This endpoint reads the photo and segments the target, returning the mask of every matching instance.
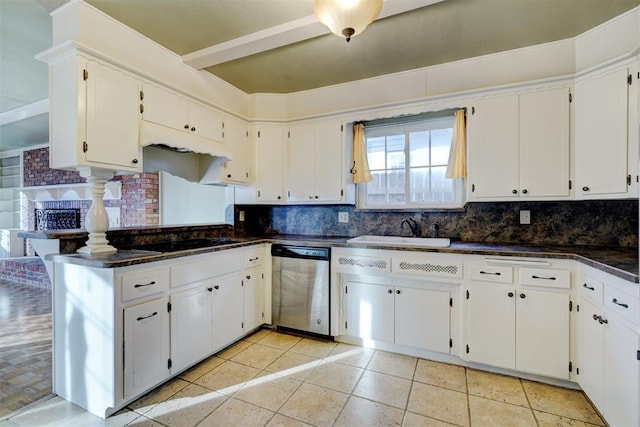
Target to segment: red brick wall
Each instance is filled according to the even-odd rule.
[[[23,182],[25,187],[63,184],[82,183],[86,182],[85,178],[80,177],[79,172],[75,171],[69,171],[49,168],[49,148],[41,148],[23,152],[23,165],[24,169]]]

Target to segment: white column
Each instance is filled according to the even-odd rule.
[[[106,181],[114,176],[114,172],[106,170],[86,168],[80,170],[80,175],[86,178],[91,187],[92,202],[85,218],[85,228],[90,234],[85,246],[78,249],[77,252],[87,254],[110,253],[118,251],[115,247],[111,246],[106,238],[106,234],[109,224],[107,212],[104,206],[103,200]]]

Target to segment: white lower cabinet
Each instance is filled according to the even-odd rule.
[[[366,340],[378,341],[438,352],[449,352],[450,332],[450,296],[449,292],[402,286],[347,281],[344,286],[345,334]]]
[[[244,329],[244,293],[242,283],[239,274],[233,274],[224,277],[216,278],[212,281],[213,285],[213,305],[212,309],[213,313],[213,349],[220,349],[233,342],[243,335]]]
[[[169,318],[167,310],[167,298],[159,298],[123,309],[124,327],[124,342],[126,350],[124,354],[124,370],[125,398],[136,395],[163,381],[170,374],[169,357]]]
[[[264,276],[262,268],[255,268],[244,272],[242,280],[244,288],[244,312],[245,316],[244,323],[244,330],[248,332],[256,328],[265,323],[265,287]]]

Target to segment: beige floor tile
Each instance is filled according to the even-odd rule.
[[[228,347],[224,350],[216,354],[217,357],[224,359],[229,359],[237,354],[243,350],[254,344],[248,341],[241,340],[234,344]]]
[[[592,424],[581,421],[543,412],[533,410],[533,413],[538,422],[538,427],[593,427],[598,424]]]
[[[268,335],[272,333],[273,333],[273,331],[269,329],[261,329],[244,338],[244,340],[250,342],[254,343],[257,342]]]
[[[304,338],[295,345],[289,350],[293,352],[302,354],[313,357],[322,358],[328,356],[331,352],[337,345],[335,342],[329,341],[323,341],[315,339]]]
[[[327,358],[336,362],[358,367],[365,368],[375,353],[374,349],[365,348],[342,343],[338,343],[336,347],[330,353]]]
[[[254,344],[230,358],[230,360],[239,363],[259,369],[263,369],[282,355],[286,351],[258,344]]]
[[[153,390],[139,399],[129,404],[127,407],[139,413],[143,414],[152,409],[155,405],[168,399],[189,385],[190,383],[179,378],[176,378]]]
[[[87,412],[83,412],[83,413],[56,425],[56,427],[116,427],[130,425],[139,420],[139,422],[152,422],[147,418],[134,411],[129,410],[125,408],[125,409],[119,411],[106,419],[103,419]],[[0,426],[5,427],[1,422],[0,421]]]
[[[188,370],[180,374],[180,378],[190,382],[193,382],[202,376],[218,366],[226,360],[215,356],[213,356],[195,366]]]
[[[472,426],[497,426],[502,425],[512,427],[537,427],[536,421],[530,408],[505,403],[474,396],[469,396],[469,409]]]
[[[414,374],[417,361],[417,358],[409,356],[387,352],[380,351],[376,351],[371,360],[367,366],[367,369],[391,375],[398,376],[403,378],[412,379]]]
[[[306,380],[306,382],[328,388],[345,393],[350,393],[352,392],[364,370],[360,368],[333,362],[327,363],[320,363],[314,371],[309,376]]]
[[[339,426],[402,426],[404,411],[399,409],[384,405],[379,403],[353,396],[351,396],[334,425]]]
[[[528,407],[529,405],[520,380],[519,378],[512,377],[471,369],[467,369],[467,379],[468,391],[470,395],[474,395],[502,402]]]
[[[289,350],[303,338],[296,336],[281,333],[273,333],[264,337],[257,342],[261,344],[283,350]]]
[[[352,394],[402,409],[406,409],[409,394],[412,382],[409,380],[372,371],[365,370],[358,384]]]
[[[413,382],[412,388],[408,405],[408,411],[429,417],[459,425],[465,426],[469,425],[467,394],[417,382]]]
[[[312,425],[303,422],[280,414],[276,414],[267,425],[267,427],[307,427]]]
[[[343,393],[317,386],[304,383],[284,405],[279,412],[284,415],[316,426],[332,426],[348,399],[348,395]]]
[[[272,372],[280,376],[285,376],[300,380],[305,380],[319,364],[321,360],[308,356],[300,354],[287,352],[264,369],[265,371]]]
[[[461,392],[467,392],[466,376],[464,367],[438,362],[421,359],[418,359],[414,380],[425,383],[442,387]]]
[[[228,399],[228,397],[195,384],[191,384],[167,400],[156,405],[148,412],[144,415],[163,424],[172,426],[176,425],[195,425],[205,418],[218,407]]]
[[[448,427],[455,426],[455,424],[448,423],[443,421],[409,412],[406,412],[404,418],[403,427]]]
[[[241,426],[245,427],[256,426],[265,426],[270,420],[273,417],[274,413],[265,409],[231,398],[226,401],[211,414],[201,422],[198,426],[222,426],[226,427],[233,426]]]
[[[253,379],[246,384],[237,392],[232,396],[235,398],[275,412],[279,409],[300,386],[302,382],[285,377],[280,377],[273,374]]]
[[[237,391],[245,383],[257,376],[261,370],[230,361],[226,361],[208,373],[199,378],[195,383],[214,391],[217,391],[223,394],[230,395]]]
[[[162,424],[152,419],[148,418],[144,416],[137,417],[134,421],[129,424],[127,424],[127,427],[164,427]]]
[[[590,423],[602,425],[602,421],[599,416],[591,405],[581,391],[567,389],[550,385],[524,380],[522,382],[526,394],[533,409],[573,419],[584,421]]]
[[[86,412],[79,407],[70,403],[59,397],[56,396],[37,405],[30,407],[26,410],[11,418],[11,422],[21,426],[34,426],[53,425],[60,424]]]

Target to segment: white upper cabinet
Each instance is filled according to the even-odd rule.
[[[482,99],[474,102],[468,125],[469,153],[469,200],[480,201],[530,198],[538,200],[567,199],[570,195],[569,124],[570,112],[568,87]]]
[[[256,190],[257,202],[262,203],[281,203],[285,201],[284,194],[285,170],[285,130],[283,126],[279,125],[261,125],[255,127],[256,147]]]
[[[624,67],[600,73],[577,82],[575,88],[575,152],[576,174],[576,197],[581,199],[598,198],[615,198],[637,196],[637,94],[629,91],[637,81],[633,77],[632,67]]]
[[[143,120],[197,135],[218,142],[223,142],[223,122],[221,114],[210,108],[163,88],[145,83],[143,91],[143,103],[144,107]]]
[[[295,203],[340,202],[344,194],[342,125],[340,121],[323,121],[319,122],[293,125],[289,128],[288,141],[288,186],[287,201]]]
[[[225,119],[223,128],[225,144],[232,154],[232,160],[225,163],[222,173],[222,182],[230,183],[245,184],[251,179],[252,173],[251,165],[254,157],[249,140],[249,136],[247,124],[238,119],[229,117]]]
[[[50,133],[50,153],[51,167],[65,169],[82,167],[139,172],[142,166],[141,150],[138,144],[140,115],[140,96],[141,82],[118,68],[76,55],[72,55],[50,64],[50,100],[51,104]]]

